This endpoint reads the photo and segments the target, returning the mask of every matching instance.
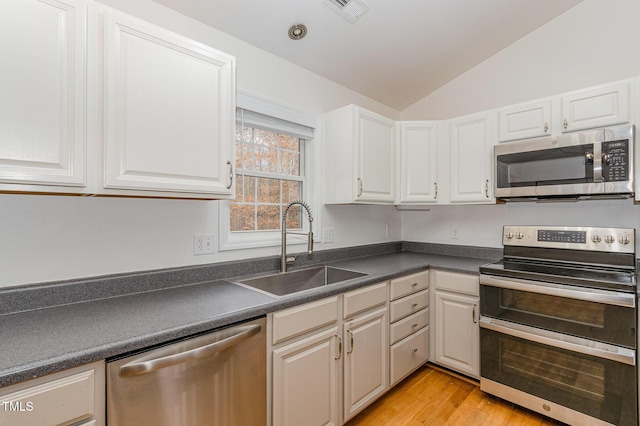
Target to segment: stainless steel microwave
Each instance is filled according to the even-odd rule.
[[[634,192],[634,138],[635,130],[633,125],[625,125],[577,132],[551,137],[499,144],[494,147],[495,193],[496,198],[508,200],[545,199],[579,199],[597,197],[630,198]]]

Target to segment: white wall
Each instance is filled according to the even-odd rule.
[[[280,247],[220,252],[213,255],[193,256],[193,235],[197,233],[218,233],[218,202],[210,201],[97,198],[0,194],[0,287],[134,271],[193,265],[260,256],[277,255]],[[352,102],[393,118],[398,118],[399,112],[376,102],[218,31],[148,0],[104,0],[102,3],[237,56],[237,88],[319,116],[327,111]],[[361,244],[398,240],[400,235],[400,214],[392,214],[391,207],[350,207],[336,206],[321,210],[322,227],[334,227],[335,243],[315,245],[317,250]],[[385,237],[385,223],[392,223],[392,237]],[[303,246],[293,246],[291,251],[305,251]]]
[[[402,119],[444,119],[562,93],[607,82],[640,75],[640,24],[640,3],[636,0],[617,0],[613,1],[585,0],[574,8],[510,46],[404,111]],[[640,205],[635,205],[629,200],[611,200],[607,201],[587,201],[549,204],[521,203],[487,206],[435,206],[428,212],[402,212],[402,239],[410,241],[501,247],[501,230],[503,225],[521,225],[614,226],[640,228]],[[450,239],[452,226],[460,228],[460,239]]]
[[[449,118],[492,108],[544,97],[629,77],[640,75],[640,24],[640,2],[636,0],[585,0],[547,24],[541,27],[413,105],[402,112],[402,118],[406,120]]]

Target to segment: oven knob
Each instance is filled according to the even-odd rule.
[[[591,237],[591,241],[596,244],[601,242],[601,237],[599,235],[595,234]]]
[[[514,233],[510,231],[506,233],[505,236],[508,239],[512,239],[514,237]]]
[[[606,237],[605,235],[605,242],[609,244],[615,242],[615,237],[611,235],[607,235]]]
[[[522,232],[518,232],[516,235],[517,240],[518,239],[522,239],[524,238],[524,234]]]
[[[628,235],[624,234],[621,237],[620,235],[619,242],[622,244],[626,245],[630,243],[630,239],[629,239]]]

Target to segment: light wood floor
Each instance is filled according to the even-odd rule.
[[[409,426],[428,425],[438,426],[443,425],[486,426],[503,425],[515,426],[560,425],[563,424],[482,392],[476,382],[460,378],[429,366],[425,366],[396,386],[384,396],[347,423],[347,426],[370,426],[405,425]]]

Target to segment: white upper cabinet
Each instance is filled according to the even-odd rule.
[[[324,200],[326,204],[373,203],[384,203],[392,204],[395,200],[394,151],[395,124],[393,120],[354,105],[350,105],[324,114],[324,163],[325,195]]]
[[[412,121],[410,122],[396,122],[396,128],[397,138],[399,142],[399,156],[398,179],[399,187],[397,204],[424,203],[438,203],[438,195],[442,200],[442,193],[438,191],[438,123],[431,121]]]
[[[499,141],[506,141],[547,136],[551,135],[552,113],[552,102],[550,98],[506,107],[499,110]]]
[[[0,70],[0,183],[0,191],[195,198],[233,198],[233,184],[235,116],[235,59],[212,48],[88,0],[21,0],[7,2],[0,15],[0,56],[3,60]]]
[[[449,122],[450,160],[450,203],[495,203],[492,193],[492,148],[494,144],[494,138],[496,116],[494,112],[488,112],[457,118]]]
[[[605,85],[561,95],[562,127],[562,132],[567,132],[603,126],[625,123],[629,122],[631,117],[630,98],[631,87],[628,81]]]
[[[0,56],[2,60],[0,67],[0,168],[0,189],[7,190],[7,184],[27,184],[19,190],[30,191],[30,185],[45,185],[51,191],[82,191],[86,184],[85,157],[86,153],[85,110],[85,30],[86,8],[83,0],[21,0],[5,2],[0,15]],[[57,189],[51,185],[65,186]]]
[[[233,194],[234,141],[235,125],[235,58],[214,49],[163,29],[121,13],[109,11],[104,13],[105,125],[105,155],[104,186],[108,188],[207,194],[220,198],[231,198]]]

